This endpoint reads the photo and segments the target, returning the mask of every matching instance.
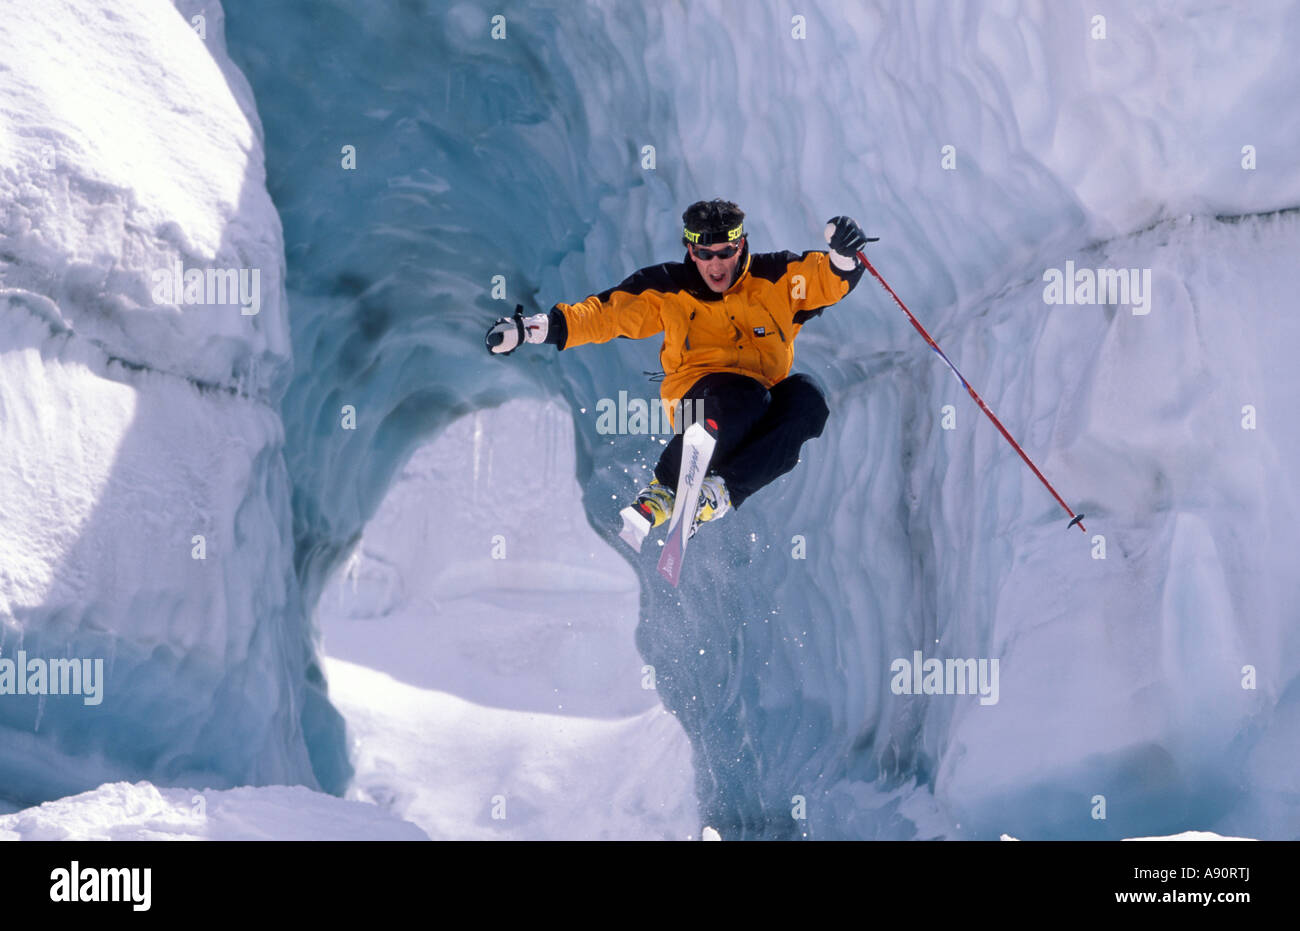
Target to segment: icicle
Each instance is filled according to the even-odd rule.
[[[474,499],[478,500],[478,487],[483,430],[481,411],[475,411],[474,416],[473,441],[473,461],[472,468]]]

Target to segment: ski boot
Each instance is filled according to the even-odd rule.
[[[675,492],[656,478],[648,486],[639,493],[635,504],[625,508],[619,513],[624,523],[619,536],[638,553],[646,536],[651,528],[662,525],[671,519],[675,501]]]
[[[722,476],[711,472],[703,481],[700,498],[690,535],[692,538],[703,523],[717,520],[731,510],[730,496]]]

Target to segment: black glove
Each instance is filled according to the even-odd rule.
[[[869,242],[878,241],[878,238],[868,238],[853,219],[846,216],[837,216],[828,221],[826,235],[831,251],[846,258],[853,258],[856,264],[856,254]]]

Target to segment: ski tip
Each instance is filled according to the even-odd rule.
[[[684,550],[680,533],[670,529],[670,536],[666,541],[657,566],[659,574],[675,588],[678,584]]]
[[[667,565],[662,562],[658,567],[658,571],[661,577],[673,587],[677,588],[680,574],[680,561],[670,561]]]
[[[1077,524],[1080,525],[1082,531],[1083,528],[1081,523],[1085,516],[1083,513],[1081,513],[1074,517],[1067,527],[1068,530]]]

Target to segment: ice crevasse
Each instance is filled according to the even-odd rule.
[[[31,698],[0,703],[0,790],[15,805],[140,775],[162,784],[300,782],[340,792],[348,777],[340,720],[323,694],[310,613],[411,454],[459,417],[524,396],[554,396],[570,407],[587,519],[607,535],[655,440],[598,435],[592,410],[656,363],[654,345],[629,343],[486,360],[481,343],[494,275],[539,308],[608,288],[633,268],[680,256],[675,218],[692,199],[721,193],[743,204],[755,250],[817,248],[826,217],[850,212],[881,238],[872,260],[1086,521],[1090,536],[1064,531],[1064,515],[872,281],[802,331],[795,364],[825,385],[833,416],[798,468],[694,543],[680,596],[659,587],[645,561],[636,645],[693,748],[700,817],[726,837],[1116,837],[1199,829],[1267,838],[1296,834],[1295,737],[1300,720],[1294,481],[1300,434],[1286,422],[1300,332],[1294,317],[1300,122],[1292,97],[1300,16],[1293,5],[1140,7],[1117,4],[815,4],[797,40],[786,9],[773,5],[531,4],[508,16],[508,39],[490,40],[490,11],[471,3],[386,7],[327,1],[226,7],[208,3],[157,4],[75,17],[63,3],[0,23],[9,36],[63,50],[59,75],[84,74],[85,105],[72,109],[34,52],[4,74],[1,400],[7,442],[0,454],[0,651],[109,657],[107,686],[121,697],[96,715]],[[153,304],[149,273],[176,261],[262,269],[261,312]],[[999,699],[896,694],[890,664],[915,653],[999,660]],[[1150,271],[1149,313],[1121,304],[1045,304],[1043,272],[1067,264]],[[341,403],[369,412],[345,443],[336,428]],[[338,171],[343,143],[355,145],[362,169]],[[197,10],[210,18],[205,43],[186,22]],[[206,535],[208,559],[192,559],[193,535]]]

